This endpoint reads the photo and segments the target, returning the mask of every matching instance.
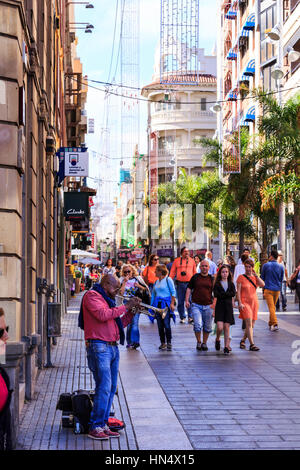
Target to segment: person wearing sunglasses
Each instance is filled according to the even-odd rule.
[[[10,383],[9,378],[5,370],[0,366],[0,451],[12,449],[11,434],[11,425],[10,404],[12,391],[10,389]],[[5,349],[6,342],[9,338],[8,332],[9,328],[6,324],[4,312],[3,308],[0,308],[0,351]],[[0,353],[0,363],[2,359],[2,355]]]
[[[122,296],[128,297],[132,297],[132,296],[141,298],[144,303],[150,304],[150,291],[148,287],[143,278],[139,276],[134,265],[126,264],[122,266],[121,276],[120,280],[121,286],[119,293]],[[127,348],[132,349],[136,349],[140,346],[140,342],[139,321],[140,315],[138,312],[133,318],[130,324],[128,325],[126,335]]]
[[[156,268],[159,264],[159,258],[156,254],[152,254],[149,259],[149,263],[148,264],[145,268],[142,274],[144,280],[148,286],[150,290],[151,294],[152,294],[154,284],[158,279],[155,273],[156,269]]]

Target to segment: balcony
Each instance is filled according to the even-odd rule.
[[[206,152],[202,147],[190,147],[188,148],[177,148],[176,151],[177,169],[181,166],[190,168],[199,166],[203,166],[203,158]],[[158,168],[166,168],[171,169],[175,167],[168,164],[174,155],[175,151],[162,149],[158,151]],[[214,164],[208,161],[205,166],[210,167],[214,166]]]
[[[186,109],[182,110],[177,110],[163,111],[157,112],[152,114],[152,126],[153,130],[161,130],[175,128],[203,128],[214,129],[216,125],[216,115],[210,111],[195,110],[195,108],[188,105],[186,105]],[[209,101],[214,101],[213,96]]]

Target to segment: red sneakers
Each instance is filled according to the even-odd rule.
[[[88,437],[89,437],[96,440],[108,440],[109,438],[108,434],[106,433],[105,428],[97,427],[88,433]]]
[[[111,438],[116,438],[120,437],[120,434],[117,432],[111,431],[109,427],[107,426],[109,425],[105,425],[104,428],[103,428],[106,435]]]

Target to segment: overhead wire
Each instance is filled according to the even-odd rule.
[[[115,96],[123,97],[127,99],[130,99],[138,101],[158,103],[178,104],[178,101],[153,100],[145,98],[140,98],[113,92],[111,91],[104,90],[100,88],[88,84],[87,86],[91,88],[95,89],[101,92],[111,94]],[[282,90],[275,90],[273,91],[266,92],[262,93],[266,96],[273,95],[279,94],[277,93],[282,93]],[[192,101],[188,102],[180,101],[181,105],[201,104],[201,101]],[[252,95],[241,98],[236,98],[236,101],[252,100],[255,97]],[[295,89],[300,88],[300,85],[296,85],[296,86],[284,89],[284,91],[290,91]],[[229,100],[217,100],[217,103],[227,103]],[[216,100],[212,101],[206,101],[206,104],[215,104]],[[71,79],[75,81],[81,83],[77,78],[71,77]],[[200,92],[207,93],[207,90],[194,90]],[[164,94],[164,89],[160,91]]]

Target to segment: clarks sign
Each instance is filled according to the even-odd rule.
[[[88,218],[89,204],[89,193],[73,192],[64,192],[64,213],[66,220],[73,221],[78,221],[83,219]]]

